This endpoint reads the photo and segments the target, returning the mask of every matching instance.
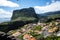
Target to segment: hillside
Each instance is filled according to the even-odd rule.
[[[45,22],[48,21],[46,22],[58,19],[60,19],[60,11],[57,11],[53,12],[49,12],[41,14],[38,14],[38,17],[40,20],[41,21]]]
[[[16,29],[23,26],[24,25],[30,23],[34,23],[38,21],[38,18],[35,12],[34,8],[30,7],[31,8],[26,8],[19,10],[14,10],[13,13],[11,20],[12,21],[0,23],[0,31],[8,32],[10,30]]]

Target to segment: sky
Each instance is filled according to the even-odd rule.
[[[49,12],[60,11],[60,0],[0,0],[0,18],[11,18],[13,10],[15,10],[25,8],[33,7],[35,9],[36,13],[40,14],[43,13]]]

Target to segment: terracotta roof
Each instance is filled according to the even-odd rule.
[[[53,33],[53,29],[51,29],[47,31],[50,33]]]
[[[29,34],[25,34],[23,37],[24,40],[36,40],[36,38],[35,37],[31,37],[31,35]]]
[[[36,40],[36,38],[34,37],[32,37],[31,40]]]
[[[30,40],[31,38],[29,34],[25,34],[23,37],[23,39],[25,39]]]

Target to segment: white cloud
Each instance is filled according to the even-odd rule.
[[[0,0],[0,6],[4,6],[13,7],[19,7],[19,5],[18,4],[11,1],[5,0]]]
[[[57,1],[50,4],[51,5],[41,6],[36,6],[34,7],[37,13],[42,13],[55,11],[60,11],[60,1]]]
[[[12,16],[12,12],[6,11],[2,9],[0,9],[0,18],[10,18]]]

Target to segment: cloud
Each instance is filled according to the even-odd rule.
[[[41,6],[36,6],[34,7],[37,13],[41,13],[50,12],[56,11],[60,11],[60,1],[57,1],[50,4],[51,5]]]
[[[0,0],[0,6],[4,6],[11,7],[19,7],[19,5],[18,4],[11,1],[5,0]]]
[[[0,18],[10,18],[12,16],[12,12],[6,11],[2,9],[0,9]]]

